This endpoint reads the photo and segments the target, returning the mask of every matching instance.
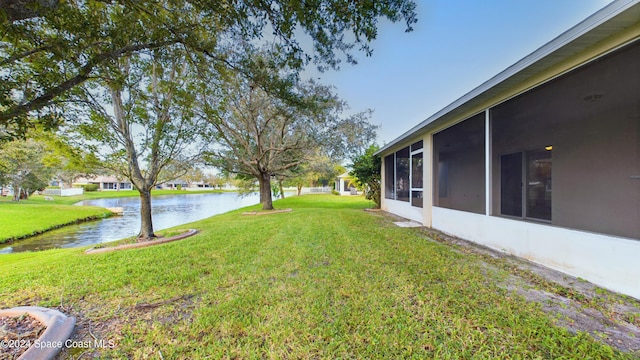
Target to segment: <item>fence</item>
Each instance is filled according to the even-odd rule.
[[[306,187],[302,189],[302,193],[330,193],[332,190],[332,188],[327,186],[323,187],[310,187],[308,188]]]
[[[43,195],[54,196],[67,196],[82,195],[85,189],[81,188],[67,188],[65,189],[45,189],[42,193]]]

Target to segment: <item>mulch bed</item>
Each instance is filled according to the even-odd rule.
[[[0,317],[0,360],[16,359],[24,353],[42,334],[46,328],[44,324],[26,314],[18,317]]]

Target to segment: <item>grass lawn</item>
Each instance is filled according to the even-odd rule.
[[[160,246],[87,256],[80,248],[0,255],[0,308],[24,305],[50,306],[77,317],[75,341],[103,340],[113,348],[70,349],[65,355],[75,357],[194,359],[209,358],[380,358],[516,359],[597,358],[633,358],[594,340],[585,333],[572,334],[556,326],[539,304],[532,303],[497,284],[508,275],[507,270],[486,267],[478,256],[456,252],[446,245],[428,240],[419,230],[394,226],[384,215],[361,211],[371,204],[359,197],[311,195],[277,201],[276,208],[292,208],[293,212],[261,216],[241,216],[245,208],[187,225],[202,231],[193,237]]]
[[[103,198],[135,197],[139,196],[138,190],[121,190],[119,191],[104,191],[86,192],[82,195],[63,197],[53,196],[54,201],[44,201],[45,196],[35,195],[30,197],[28,201],[43,203],[74,204],[83,200],[89,200]],[[178,190],[158,189],[154,189],[151,196],[174,195],[206,193],[220,193],[228,190],[206,190],[194,191]]]
[[[46,201],[44,196],[38,195],[31,196],[28,200],[22,200],[14,203],[9,196],[0,198],[0,244],[10,240],[38,234],[48,230],[79,221],[109,216],[111,213],[100,207],[75,206],[71,205],[83,200],[102,198],[125,197],[139,196],[138,192],[134,190],[126,191],[113,191],[87,192],[83,195],[66,197],[52,197],[54,201]],[[200,192],[173,190],[152,190],[153,196],[182,194],[191,194]],[[203,192],[210,193],[215,191],[208,190]]]
[[[12,202],[3,200],[0,204],[0,243],[37,234],[65,225],[74,223],[78,221],[100,218],[108,216],[111,214],[108,210],[98,207],[85,207],[66,205],[61,205],[53,203],[49,204],[29,201]]]

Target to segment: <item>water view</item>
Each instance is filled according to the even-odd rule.
[[[127,197],[90,200],[85,200],[75,205],[82,206],[120,207],[124,209],[123,216],[113,216],[109,218],[68,226],[10,244],[0,245],[0,254],[16,252],[44,250],[58,248],[78,247],[116,240],[137,235],[140,227],[140,202],[138,197]],[[242,197],[235,193],[227,193],[215,194],[206,194],[169,195],[153,197],[152,202],[154,231],[160,230],[185,224],[229,211],[259,203],[259,197],[257,193]]]

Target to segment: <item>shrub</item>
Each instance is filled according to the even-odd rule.
[[[80,186],[83,187],[85,192],[93,192],[98,190],[99,189],[99,185],[97,184],[88,184]]]

